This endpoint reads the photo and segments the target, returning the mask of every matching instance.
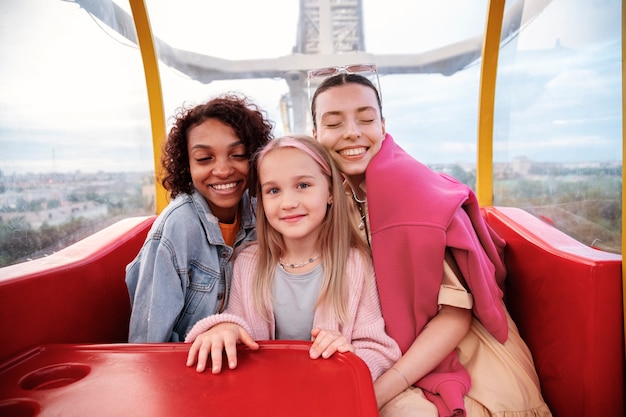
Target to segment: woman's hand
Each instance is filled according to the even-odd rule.
[[[311,333],[313,343],[309,351],[310,356],[313,360],[319,358],[320,356],[326,359],[333,355],[335,352],[339,352],[343,353],[348,352],[355,352],[355,348],[340,332],[331,330],[322,330],[319,328],[314,328]]]
[[[212,366],[211,370],[214,375],[220,373],[222,367],[223,351],[226,351],[226,355],[229,369],[234,369],[237,365],[237,351],[236,346],[239,341],[255,351],[259,346],[245,329],[234,323],[225,322],[216,325],[207,331],[199,335],[192,344],[189,351],[186,365],[190,367],[193,366],[197,358],[197,364],[196,368],[197,372],[204,372],[210,354],[212,361]]]
[[[374,386],[379,410],[390,400],[430,372],[445,359],[448,354],[453,351],[470,330],[472,318],[472,310],[459,308],[446,305],[442,305],[438,313],[431,319],[397,363],[374,382]]]

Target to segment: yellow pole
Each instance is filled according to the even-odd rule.
[[[493,206],[493,134],[496,80],[504,6],[505,0],[490,0],[488,7],[482,55],[479,100],[477,156],[477,168],[476,191],[480,206]]]
[[[144,0],[129,0],[137,34],[138,43],[141,53],[144,69],[149,104],[152,135],[155,175],[156,201],[156,214],[158,214],[164,209],[168,202],[167,192],[162,186],[159,181],[161,166],[160,161],[162,152],[161,145],[165,137],[165,122],[161,83],[157,57],[154,44],[150,23]]]
[[[624,68],[624,52],[626,52],[626,37],[624,27],[624,23],[626,23],[626,11],[624,11],[624,0],[622,0],[622,197],[622,251],[622,307],[623,311],[622,316],[622,322],[624,326],[624,342],[626,345],[626,322],[624,319],[626,316],[626,284],[624,262],[624,258],[623,253],[626,246],[626,240],[624,237],[624,228],[626,225],[626,220],[624,220],[624,209],[626,209],[626,204],[624,204],[624,193],[626,190],[626,184],[624,181],[624,159],[626,156],[626,136],[624,132],[626,131],[626,123],[624,120],[624,116],[626,116],[626,112],[624,112],[624,107],[626,104],[626,72]]]

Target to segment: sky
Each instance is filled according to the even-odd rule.
[[[1,173],[152,170],[152,158],[145,84],[138,49],[69,0],[0,0],[0,169]],[[621,53],[620,2],[616,0],[553,0],[502,53],[498,97],[512,113],[502,112],[494,128],[496,162],[524,156],[536,161],[603,161],[621,158]],[[298,1],[214,0],[147,0],[153,32],[173,46],[227,59],[271,58],[289,55],[297,39]],[[479,66],[475,65],[450,77],[437,74],[384,76],[381,81],[387,130],[415,157],[427,163],[475,163]],[[363,0],[366,51],[377,54],[423,52],[477,35],[485,16],[486,1]],[[197,103],[223,91],[236,90],[253,97],[276,123],[276,136],[283,133],[279,109],[279,97],[288,91],[284,80],[236,80],[201,84],[172,69],[161,66],[166,118],[170,119],[180,105]],[[200,4],[207,8],[190,14],[184,11]]]

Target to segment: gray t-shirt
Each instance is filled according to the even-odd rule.
[[[323,269],[321,263],[311,271],[303,274],[296,274],[285,271],[281,266],[277,266],[272,291],[274,316],[276,325],[275,334],[277,340],[311,340],[311,336],[315,307],[319,294],[323,277]]]

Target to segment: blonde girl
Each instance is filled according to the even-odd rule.
[[[344,219],[348,218],[347,203],[341,176],[324,147],[310,137],[298,136],[273,140],[261,150],[256,159],[258,174],[257,242],[244,249],[235,260],[229,305],[223,314],[209,316],[197,323],[187,336],[186,341],[192,342],[186,366],[194,366],[200,373],[206,368],[208,357],[212,357],[212,373],[220,373],[222,365],[222,354],[225,350],[229,368],[236,368],[236,343],[242,343],[253,349],[259,349],[256,340],[287,339],[313,341],[309,353],[312,359],[329,357],[336,352],[355,352],[368,364],[374,380],[390,367],[400,354],[397,344],[385,333],[370,256],[355,227]]]

